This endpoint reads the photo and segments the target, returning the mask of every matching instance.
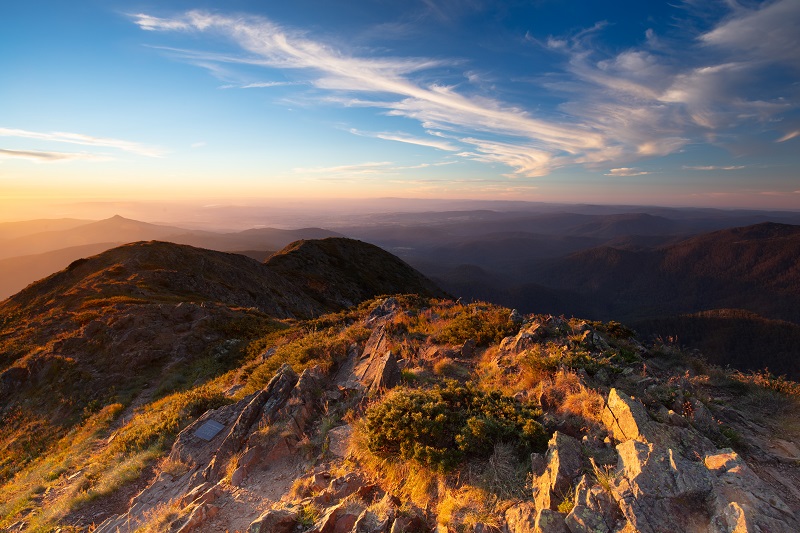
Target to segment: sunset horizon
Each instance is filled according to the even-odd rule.
[[[202,202],[351,199],[390,197],[770,209],[800,209],[798,177],[800,126],[797,38],[800,8],[797,2],[637,4],[616,8],[582,5],[461,2],[451,1],[395,6],[377,2],[330,5],[309,1],[282,7],[244,1],[217,5],[211,1],[187,10],[184,3],[86,2],[74,7],[51,1],[10,5],[2,25],[0,64],[6,73],[0,93],[0,198],[4,220],[35,218],[63,203],[173,200]]]

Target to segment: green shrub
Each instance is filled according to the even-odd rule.
[[[541,412],[497,392],[485,393],[470,386],[451,381],[445,385],[426,390],[398,389],[367,410],[366,419],[367,447],[375,454],[415,460],[443,472],[453,469],[467,459],[490,457],[497,443],[511,443],[521,455],[534,450],[542,451],[546,448],[547,436],[543,427],[535,419]]]
[[[499,343],[503,338],[517,334],[519,326],[510,321],[510,311],[504,308],[492,306],[470,306],[450,320],[437,335],[435,340],[440,343],[461,344],[469,339],[474,339],[478,345],[486,346],[492,343]]]

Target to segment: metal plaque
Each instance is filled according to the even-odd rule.
[[[208,420],[199,428],[194,432],[194,435],[206,441],[212,440],[225,426],[214,420]]]

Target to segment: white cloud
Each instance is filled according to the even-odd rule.
[[[636,168],[624,168],[618,168],[610,169],[608,173],[604,174],[607,176],[622,177],[628,177],[644,175],[652,173],[647,171],[642,171]]]
[[[683,166],[684,169],[694,170],[711,171],[718,171],[722,170],[725,171],[740,170],[746,168],[745,166]]]
[[[36,132],[18,129],[4,128],[0,127],[0,136],[22,138],[65,143],[89,146],[114,148],[127,152],[150,157],[158,157],[162,155],[163,151],[157,148],[144,145],[139,143],[117,139],[109,138],[94,137],[84,134],[64,132]]]
[[[319,89],[384,96],[395,95],[400,100],[377,100],[349,99],[350,105],[370,105],[388,109],[388,114],[416,119],[425,124],[436,124],[436,129],[475,134],[508,135],[520,137],[525,145],[540,145],[526,156],[510,157],[505,148],[493,158],[491,154],[483,154],[482,158],[516,163],[514,174],[529,175],[543,175],[547,173],[539,163],[532,165],[529,160],[545,161],[544,150],[576,154],[604,148],[605,140],[601,134],[580,123],[558,123],[535,117],[525,110],[488,98],[468,97],[458,93],[451,87],[437,85],[421,86],[410,79],[409,74],[455,63],[427,58],[364,58],[352,56],[259,17],[230,17],[204,12],[194,11],[173,19],[165,19],[141,15],[134,16],[134,21],[146,30],[216,31],[227,35],[247,52],[258,57],[246,61],[272,67],[308,70],[316,74],[311,83]],[[493,143],[486,141],[484,150]],[[494,143],[500,148],[504,143]],[[536,166],[532,174],[528,171]]]
[[[518,144],[489,141],[471,138],[463,138],[462,142],[473,145],[477,152],[463,152],[457,155],[473,160],[488,163],[499,163],[515,169],[508,177],[539,177],[547,175],[555,166],[552,155],[546,151]]]
[[[477,161],[511,167],[510,176],[538,177],[565,165],[578,164],[596,168],[620,165],[610,172],[632,169],[625,165],[641,159],[672,154],[693,143],[722,142],[776,128],[782,114],[800,107],[791,94],[781,94],[781,86],[754,94],[752,81],[768,69],[795,68],[800,65],[800,1],[779,0],[751,9],[738,7],[709,30],[679,44],[648,29],[642,45],[605,57],[595,43],[607,25],[602,22],[569,38],[552,36],[543,44],[528,35],[525,40],[565,55],[564,72],[552,73],[536,82],[565,99],[557,115],[547,115],[487,97],[463,93],[464,88],[420,82],[421,74],[434,68],[459,66],[460,61],[429,58],[359,57],[261,17],[230,16],[196,10],[169,19],[140,14],[132,16],[141,29],[157,31],[213,32],[231,39],[244,51],[240,56],[172,50],[206,69],[213,63],[239,63],[297,71],[318,91],[310,95],[317,100],[342,105],[384,109],[387,115],[415,119],[433,136],[449,139],[443,142],[403,134],[379,133],[371,136],[446,150]],[[464,70],[473,87],[482,88],[481,77],[469,69]],[[235,85],[248,88],[274,87],[282,81]],[[796,137],[800,132],[785,133],[778,143]]]
[[[0,159],[22,159],[42,163],[61,162],[81,160],[86,161],[108,161],[112,158],[98,155],[83,153],[73,153],[46,151],[28,150],[16,150],[0,149]]]
[[[350,129],[349,132],[360,136],[370,137],[399,142],[416,145],[434,148],[445,151],[456,151],[460,149],[449,142],[439,140],[416,137],[403,133],[381,133],[365,132],[355,129]]]
[[[780,0],[772,2],[764,2],[754,9],[738,9],[732,17],[701,37],[701,41],[708,46],[717,47],[749,61],[792,64],[795,68],[800,67],[800,31],[800,3],[795,0]]]

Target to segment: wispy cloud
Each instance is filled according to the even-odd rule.
[[[95,137],[83,134],[64,132],[37,132],[18,129],[4,128],[0,127],[0,136],[22,138],[81,145],[99,147],[112,148],[127,152],[150,157],[159,157],[165,153],[161,149],[144,145],[139,143],[117,139],[109,138]]]
[[[174,17],[160,18],[144,14],[132,15],[133,21],[146,31],[209,32],[229,38],[243,50],[237,55],[184,51],[186,60],[202,66],[211,63],[242,63],[302,73],[317,100],[340,105],[381,108],[386,115],[415,119],[433,139],[384,132],[371,136],[446,150],[473,160],[510,167],[513,177],[538,177],[568,165],[584,165],[593,168],[612,168],[610,176],[634,175],[630,162],[677,153],[690,144],[711,143],[725,145],[726,139],[740,139],[768,131],[778,132],[780,143],[800,136],[796,122],[780,120],[786,114],[800,108],[796,93],[784,93],[780,87],[755,93],[752,81],[767,73],[800,67],[800,33],[800,1],[778,0],[749,8],[729,3],[730,12],[709,29],[677,42],[648,28],[641,45],[615,54],[605,54],[594,44],[607,29],[603,22],[572,36],[530,37],[527,41],[563,55],[563,70],[537,79],[535,83],[564,99],[556,115],[500,101],[482,85],[474,70],[464,68],[471,87],[479,92],[467,94],[464,88],[429,81],[438,70],[460,66],[460,60],[434,58],[363,57],[310,38],[307,33],[289,29],[262,17],[231,16],[195,10]],[[429,3],[432,14],[439,4]]]
[[[335,174],[364,175],[375,174],[383,172],[388,167],[394,163],[388,162],[366,162],[360,164],[319,167],[298,167],[293,169],[293,172],[301,174]]]
[[[603,136],[591,128],[579,123],[558,123],[534,116],[530,112],[487,97],[471,97],[458,93],[451,87],[436,84],[422,85],[412,80],[409,75],[437,67],[453,65],[454,61],[425,58],[371,58],[357,57],[308,38],[303,34],[286,29],[264,18],[229,17],[197,10],[175,18],[165,19],[144,15],[134,15],[134,21],[146,30],[216,31],[227,35],[247,52],[258,57],[247,61],[270,67],[310,71],[315,74],[311,82],[316,88],[332,91],[356,93],[384,97],[376,100],[357,99],[358,105],[386,108],[388,114],[416,119],[428,128],[474,134],[508,135],[518,137],[528,144],[540,144],[531,156],[540,160],[543,147],[553,152],[575,154],[603,148],[605,142]],[[482,154],[478,159],[517,161],[522,165],[515,168],[515,174],[531,176],[543,174],[539,164],[531,175],[527,170],[533,167],[526,157],[518,158],[502,154],[493,159],[490,154]],[[400,99],[386,99],[384,95],[394,95]],[[484,149],[493,143],[486,139]]]
[[[622,177],[627,177],[638,176],[650,174],[652,173],[648,171],[643,171],[639,169],[635,168],[629,168],[623,167],[619,168],[610,169],[608,173],[604,174],[607,176]]]
[[[88,161],[108,161],[112,159],[105,156],[83,153],[54,152],[50,151],[24,150],[16,150],[0,149],[0,159],[22,159],[40,163],[62,162],[79,160]]]
[[[727,171],[740,170],[746,168],[745,166],[683,166],[684,169],[692,170],[713,171]]]
[[[352,128],[348,130],[351,134],[367,137],[377,138],[387,140],[428,147],[434,148],[445,151],[457,151],[460,149],[451,143],[435,139],[431,139],[412,136],[401,132],[394,133],[376,132],[366,132]]]
[[[780,138],[775,141],[778,143],[782,143],[800,136],[800,130],[796,130],[789,132]]]
[[[410,170],[417,170],[450,165],[458,163],[458,161],[443,161],[413,165],[398,165],[392,162],[384,161],[382,162],[369,162],[347,165],[316,167],[300,167],[292,169],[294,173],[309,176],[320,176],[314,179],[355,181],[357,179],[367,179],[377,177],[385,178],[401,174]]]
[[[268,82],[259,82],[249,83],[241,85],[230,84],[219,87],[222,89],[234,89],[236,88],[241,89],[264,88],[268,88],[284,86],[299,85],[299,83],[295,82],[289,82],[285,81],[281,82],[277,81],[272,81]]]

